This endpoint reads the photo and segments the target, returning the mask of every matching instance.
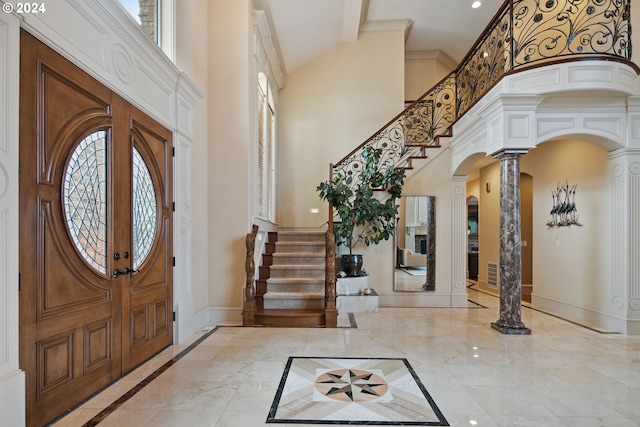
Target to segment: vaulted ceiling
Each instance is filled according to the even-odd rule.
[[[502,4],[504,0],[481,0],[481,7],[472,8],[473,0],[253,0],[257,10],[264,10],[275,34],[273,34],[285,73],[290,73],[340,42],[357,40],[360,29],[395,21],[407,21],[409,26],[404,51],[439,51],[451,57],[456,64],[460,62]]]

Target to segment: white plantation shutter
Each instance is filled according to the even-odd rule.
[[[270,221],[275,222],[275,211],[276,189],[275,143],[275,115],[270,105],[267,112],[267,118],[269,142],[266,152],[267,162],[265,170],[268,177],[267,179],[268,185],[267,189],[268,193],[268,207],[267,214]]]
[[[275,223],[276,209],[276,171],[275,167],[276,161],[275,138],[275,113],[269,87],[265,77],[262,73],[259,77],[258,94],[258,129],[257,172],[257,216]]]
[[[258,204],[257,208],[259,217],[266,218],[266,205],[267,195],[265,191],[266,183],[265,165],[266,165],[265,135],[267,126],[266,127],[265,96],[260,86],[257,94],[259,94],[258,105],[258,154],[257,177],[257,200]]]

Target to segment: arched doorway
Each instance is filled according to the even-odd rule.
[[[472,195],[467,197],[467,274],[467,278],[474,281],[478,279],[478,262],[479,244],[478,240],[479,230],[479,224],[478,220],[479,208],[478,198]]]

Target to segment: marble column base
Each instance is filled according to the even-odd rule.
[[[531,330],[525,327],[513,327],[500,325],[496,322],[492,322],[491,325],[492,328],[506,335],[531,335]]]

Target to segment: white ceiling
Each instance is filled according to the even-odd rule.
[[[338,43],[356,40],[360,26],[387,20],[410,20],[411,24],[405,46],[405,51],[440,51],[451,57],[456,63],[460,62],[500,7],[504,0],[482,0],[482,6],[474,10],[471,6],[473,0],[253,0],[257,10],[265,10],[267,18],[276,34],[273,34],[285,73],[290,73]]]

